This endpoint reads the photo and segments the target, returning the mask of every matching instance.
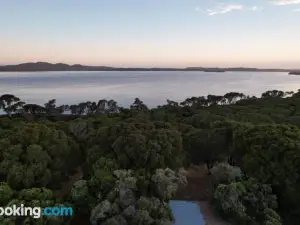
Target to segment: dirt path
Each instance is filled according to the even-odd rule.
[[[217,215],[216,214],[214,211],[212,206],[210,202],[204,201],[200,201],[199,204],[201,211],[202,214],[204,218],[206,225],[230,225],[229,223],[225,221]]]
[[[213,198],[212,197],[212,185],[206,169],[205,166],[193,166],[188,169],[187,179],[188,181],[188,185],[184,187],[179,188],[179,189],[176,195],[176,200],[204,201],[208,201]]]
[[[198,202],[205,221],[207,225],[230,225],[230,224],[221,219],[214,211],[212,206],[211,201],[213,197],[213,189],[211,180],[207,170],[205,166],[193,166],[188,169],[188,176],[187,174],[188,186],[180,188],[174,200],[196,201]]]
[[[70,178],[68,181],[62,183],[61,188],[61,189],[55,192],[55,194],[58,199],[62,199],[69,194],[72,188],[74,183],[82,179],[83,175],[81,167],[79,167],[76,169],[76,173],[72,176]]]

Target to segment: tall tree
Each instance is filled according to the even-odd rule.
[[[26,103],[19,101],[21,100],[17,97],[13,95],[9,94],[5,94],[1,96],[0,97],[0,111],[1,109],[6,112],[9,117],[11,117],[11,114],[18,111],[18,110],[22,108],[22,106]]]
[[[50,100],[46,103],[44,105],[46,112],[48,115],[54,114],[56,111],[56,99],[51,99],[53,100]]]
[[[135,98],[134,102],[133,103],[130,107],[131,109],[136,111],[138,112],[147,111],[148,109],[148,108],[139,98]]]

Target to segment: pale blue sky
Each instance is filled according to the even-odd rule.
[[[234,0],[230,1],[208,0],[65,0],[1,0],[0,7],[0,64],[10,64],[34,61],[62,62],[72,64],[77,63],[95,65],[134,66],[172,66],[176,67],[193,66],[248,66],[294,68],[300,68],[300,0],[280,0],[276,1],[260,0]]]

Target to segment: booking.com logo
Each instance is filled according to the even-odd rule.
[[[22,203],[21,206],[13,205],[9,207],[0,207],[0,216],[30,216],[36,219],[40,218],[42,216],[71,216],[73,215],[73,211],[72,207],[47,207],[42,209],[41,207],[25,207]]]

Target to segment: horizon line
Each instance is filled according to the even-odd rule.
[[[252,67],[244,66],[228,66],[224,67],[216,66],[193,66],[179,67],[161,66],[141,67],[135,67],[137,66],[131,67],[133,66],[127,67],[114,66],[102,65],[90,65],[77,63],[73,64],[71,64],[60,62],[40,61],[30,61],[28,62],[19,63],[13,64],[0,64],[0,67],[11,66],[15,66],[32,63],[33,64],[44,63],[46,64],[57,65],[61,64],[69,66],[74,66],[93,67],[101,67],[114,68],[119,69],[117,68],[124,69],[172,69],[176,69],[199,68],[208,69],[206,68],[212,69],[210,68],[217,69],[224,69],[239,68],[250,69],[277,70],[300,70],[300,66],[299,68],[270,68],[272,67],[266,68],[256,67],[250,66]]]

